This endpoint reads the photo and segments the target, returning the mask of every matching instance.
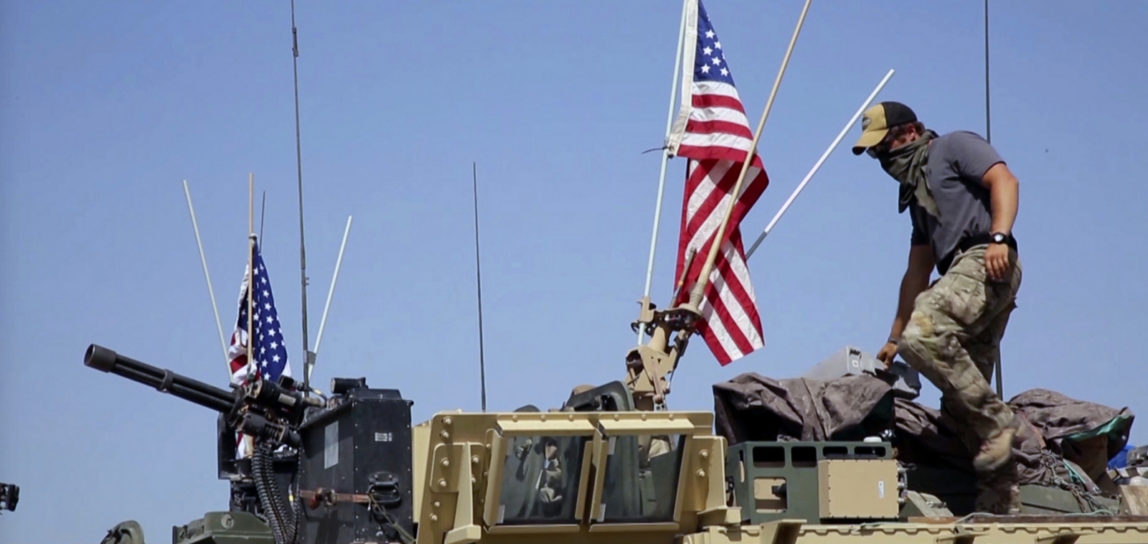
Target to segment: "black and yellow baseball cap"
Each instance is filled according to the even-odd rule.
[[[898,102],[886,101],[870,107],[863,113],[862,122],[862,134],[852,149],[853,155],[860,155],[868,148],[881,142],[887,135],[890,127],[918,121],[914,112],[907,106]]]

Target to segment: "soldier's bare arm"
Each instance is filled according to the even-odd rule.
[[[927,288],[931,272],[935,264],[932,250],[930,244],[916,244],[911,246],[907,268],[901,282],[897,310],[890,332],[889,340],[877,354],[877,358],[888,364],[892,363],[897,349],[896,342],[908,321],[911,314],[916,296]]]
[[[983,176],[982,183],[990,192],[992,221],[991,232],[1011,233],[1018,209],[1019,193],[1019,182],[1004,162],[1000,162],[988,169]],[[1007,277],[1009,270],[1009,247],[1004,244],[991,244],[985,254],[986,273],[990,279],[1000,281]]]

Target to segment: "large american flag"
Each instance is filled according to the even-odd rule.
[[[688,301],[691,286],[696,282],[725,213],[729,209],[733,188],[753,141],[753,135],[724,55],[724,50],[700,0],[688,3],[683,56],[684,75],[682,106],[667,141],[668,153],[688,159],[675,279],[683,278],[683,268],[689,267],[674,304]],[[745,257],[739,226],[740,221],[770,183],[760,158],[755,152],[725,233],[699,309],[704,319],[697,328],[721,365],[725,365],[765,345]]]
[[[253,280],[250,268],[246,268],[240,289],[238,318],[228,351],[231,382],[241,386],[245,381],[259,377],[276,382],[281,375],[292,376],[281,330],[281,326],[274,303],[270,281],[257,242],[253,246],[253,256],[251,262],[254,269]],[[248,312],[247,291],[250,283],[254,284],[252,305],[254,310],[252,324],[254,340],[252,353],[254,361],[248,361],[247,355],[248,333]]]

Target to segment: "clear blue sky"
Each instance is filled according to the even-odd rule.
[[[558,407],[573,385],[620,379],[644,280],[659,159],[642,151],[662,144],[679,12],[678,2],[318,3],[301,0],[297,6],[311,335],[314,340],[347,215],[355,219],[314,376],[321,388],[334,376],[366,376],[371,386],[400,388],[420,422],[440,410],[479,408],[470,164],[478,162],[489,408]],[[190,183],[225,331],[229,332],[245,258],[248,172],[267,199],[264,253],[297,374],[302,343],[289,8],[286,2],[6,2],[0,10],[0,405],[0,480],[23,488],[19,509],[0,517],[0,542],[94,542],[119,520],[138,518],[151,542],[167,542],[170,527],[226,506],[227,485],[215,479],[213,413],[81,364],[90,342],[222,386],[226,374],[181,183]],[[992,8],[992,140],[1022,182],[1017,233],[1026,275],[1003,347],[1006,397],[1037,386],[1148,414],[1144,385],[1145,271],[1148,74],[1143,68],[1148,3],[1100,2],[994,1]],[[848,153],[855,128],[749,263],[768,345],[724,369],[695,341],[675,377],[671,408],[711,410],[711,385],[746,371],[789,378],[848,344],[874,352],[886,336],[908,247],[909,219],[896,213],[896,186],[873,161]],[[747,240],[756,236],[886,70],[898,70],[880,98],[908,102],[931,129],[984,131],[983,31],[981,2],[814,2],[759,147],[773,183],[742,224]],[[752,121],[759,117],[802,2],[710,1],[707,6]],[[670,164],[654,286],[654,300],[664,306],[669,296],[685,163]],[[1148,443],[1148,426],[1133,426],[1133,443]],[[920,400],[935,407],[937,391],[927,389]]]

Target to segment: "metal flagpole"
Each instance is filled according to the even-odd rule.
[[[738,177],[731,194],[730,204],[717,231],[709,249],[709,253],[698,278],[690,294],[689,306],[696,311],[699,307],[703,296],[719,249],[724,239],[724,235],[734,208],[738,201],[741,192],[741,188],[755,153],[763,128],[771,109],[809,8],[812,0],[806,0],[790,41],[782,63],[772,88],[762,115]]]
[[[222,331],[221,323],[205,256],[190,193],[188,186],[187,181],[183,179],[183,184],[198,248],[208,288],[220,342],[225,361],[229,360],[227,353],[227,348]],[[230,382],[230,370],[227,376]]]
[[[254,257],[255,239],[253,220],[253,173],[249,173],[249,230],[248,273],[247,296],[248,323],[247,334],[247,361],[248,365],[253,365],[253,304],[254,274],[253,261]]]
[[[651,240],[649,252],[648,265],[643,293],[643,297],[649,297],[654,263],[664,191],[666,171],[669,158],[667,150],[663,147]],[[688,0],[684,0],[683,4],[677,45],[675,51],[675,61],[665,133],[668,138],[676,112],[677,92],[681,67],[681,51],[684,38]],[[642,344],[644,340],[644,330],[639,326],[637,336],[638,345]]]
[[[890,69],[874,90],[870,94],[808,173],[754,242],[749,249],[746,255],[747,260],[754,252],[773,228],[792,203],[844,137],[848,131],[894,74],[894,70]]]

